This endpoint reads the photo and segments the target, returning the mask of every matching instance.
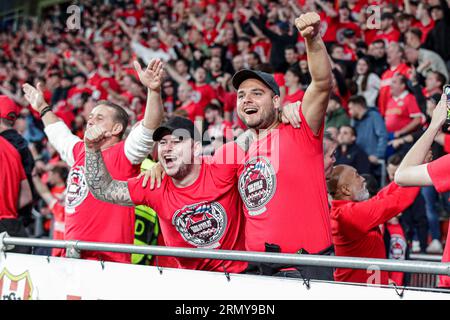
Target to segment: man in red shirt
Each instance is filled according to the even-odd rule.
[[[424,117],[418,105],[414,95],[407,90],[407,80],[405,76],[398,74],[393,77],[391,85],[391,97],[388,101],[386,106],[385,117],[386,128],[389,133],[393,133],[395,138],[397,138],[412,132],[420,125]]]
[[[400,37],[400,32],[396,29],[394,24],[395,22],[395,18],[393,14],[391,13],[386,12],[381,15],[381,30],[378,31],[372,40],[373,41],[380,39],[384,40],[388,46],[391,42],[398,42],[398,41]]]
[[[18,217],[18,210],[31,202],[32,199],[30,186],[27,180],[21,161],[20,153],[4,138],[0,136],[0,192],[2,196],[0,198],[0,233],[7,232],[9,236],[22,237],[28,237],[27,233],[22,222]],[[12,252],[23,253],[29,253],[31,248],[19,246],[12,250]]]
[[[403,61],[404,55],[404,49],[397,43],[393,42],[389,44],[387,51],[387,61],[389,65],[389,69],[382,74],[380,86],[380,90],[378,100],[378,108],[381,115],[384,117],[387,103],[391,95],[391,88],[390,88],[392,80],[395,74],[400,73],[408,78],[410,69]]]
[[[365,180],[353,167],[345,165],[337,165],[333,170],[330,177],[327,181],[328,190],[333,199],[331,209],[331,226],[336,256],[373,258],[386,259],[386,251],[380,226],[410,206],[418,194],[421,188],[401,188],[393,182],[384,188],[374,197],[369,200],[369,193],[367,189]],[[336,281],[376,284],[388,284],[388,272],[381,272],[381,274],[371,274],[366,270],[337,268],[334,275]]]
[[[441,130],[447,118],[447,111],[450,105],[445,94],[443,94],[439,103],[433,112],[431,123],[425,132],[409,151],[404,158],[399,167],[395,175],[395,182],[402,186],[434,186],[438,192],[445,192],[450,190],[450,155],[446,155],[429,163],[424,163],[428,152],[436,136]],[[450,286],[450,277],[446,276],[439,276],[439,286],[449,288]],[[444,251],[442,262],[450,262],[450,246],[446,245]],[[450,234],[449,232],[446,244],[450,242]]]
[[[281,105],[279,88],[271,74],[242,69],[233,76],[233,86],[238,90],[237,107],[238,115],[249,128],[256,130],[257,137],[246,156],[246,163],[239,179],[239,190],[245,205],[244,210],[246,217],[246,249],[252,251],[276,250],[286,253],[294,253],[300,250],[315,254],[328,249],[331,245],[331,239],[327,195],[325,183],[322,140],[324,127],[324,119],[332,84],[330,60],[319,32],[320,26],[320,17],[315,13],[307,13],[296,20],[296,25],[305,40],[309,65],[312,81],[305,93],[301,108],[293,109],[297,122],[296,128],[280,123],[277,118],[277,109]],[[332,279],[331,269],[318,277],[324,279]],[[293,270],[296,274],[308,274],[303,268],[301,272]]]
[[[39,84],[37,89],[28,84],[24,85],[25,98],[40,114],[45,126],[45,131],[51,143],[62,157],[71,167],[68,178],[65,205],[65,239],[100,242],[127,243],[132,244],[134,240],[134,209],[111,204],[102,203],[94,198],[87,187],[85,175],[85,150],[83,141],[71,133],[69,128],[51,111],[51,107],[45,102]],[[160,93],[160,88],[162,76],[162,62],[156,59],[151,61],[144,72],[137,62],[135,66],[142,84],[148,88],[147,106],[144,120],[132,130],[126,140],[121,139],[128,125],[128,115],[124,109],[108,101],[100,101],[90,114],[87,127],[98,126],[110,132],[110,136],[104,140],[101,147],[103,156],[115,179],[126,180],[139,174],[140,164],[151,151],[153,144],[152,136],[153,132],[159,125],[163,115],[163,108]],[[81,253],[81,258],[130,263],[130,254],[121,253],[87,251]]]
[[[86,156],[86,176],[89,189],[97,199],[125,206],[131,206],[143,204],[151,207],[157,212],[165,245],[173,247],[204,248],[234,250],[244,250],[244,216],[237,186],[239,162],[232,156],[239,156],[240,150],[237,143],[231,143],[216,152],[214,158],[201,156],[201,143],[197,140],[200,136],[191,120],[180,117],[174,117],[153,132],[153,139],[158,142],[158,158],[166,174],[161,183],[161,187],[153,190],[145,189],[142,185],[142,179],[137,178],[126,181],[113,180],[106,166],[100,151],[102,141],[111,133],[98,126],[90,127],[85,133]],[[247,263],[239,261],[225,261],[210,259],[177,258],[178,267],[199,270],[241,272],[246,269]]]

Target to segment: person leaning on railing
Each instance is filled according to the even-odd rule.
[[[345,165],[339,165],[334,167],[330,177],[327,182],[329,192],[333,198],[330,216],[333,241],[336,256],[373,258],[386,259],[386,251],[382,234],[379,226],[397,215],[411,205],[421,188],[403,188],[394,183],[389,184],[369,200],[369,193],[367,189],[365,180],[353,167]],[[388,273],[384,271],[372,275],[368,270],[337,268],[334,274],[335,281],[377,284],[388,284]]]

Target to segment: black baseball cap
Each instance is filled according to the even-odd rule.
[[[264,72],[247,69],[243,69],[234,74],[232,80],[232,84],[235,89],[238,90],[241,83],[248,79],[256,79],[262,82],[273,91],[276,95],[280,96],[280,90],[278,85],[275,81],[273,75]]]
[[[192,138],[193,140],[198,139],[201,137],[193,122],[189,119],[182,117],[176,116],[171,118],[154,131],[153,136],[153,141],[160,141],[165,135],[169,134],[185,138]]]

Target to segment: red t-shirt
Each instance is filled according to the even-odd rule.
[[[381,114],[383,117],[385,114],[386,106],[388,101],[391,96],[391,92],[390,87],[394,75],[398,73],[403,75],[409,78],[409,72],[410,68],[406,64],[402,63],[395,68],[386,70],[382,75],[381,79],[379,96],[378,99],[378,107]]]
[[[380,225],[397,215],[412,204],[417,196],[420,189],[419,187],[407,188],[402,188],[394,183],[391,183],[384,188],[374,197],[369,200],[361,202],[356,202],[344,200],[333,200],[331,210],[331,227],[336,256],[357,257],[386,259],[386,252],[382,234],[380,229]],[[388,284],[388,272],[382,271],[378,277],[366,270],[354,269],[337,268],[334,275],[336,281],[361,283],[382,284]]]
[[[216,91],[215,90],[211,85],[207,84],[202,84],[204,85],[194,85],[192,96],[193,101],[199,104],[202,108],[202,113],[203,113],[204,106],[205,108],[207,104],[209,104],[211,100],[216,99],[217,99]]]
[[[377,40],[384,40],[386,45],[387,45],[391,42],[398,42],[398,41],[400,37],[400,33],[398,30],[394,29],[393,28],[390,32],[386,33],[382,32],[383,31],[378,31],[371,40],[372,41],[368,44]]]
[[[237,182],[238,162],[230,164],[223,164],[222,155],[237,154],[237,146],[232,142],[217,150],[214,157],[203,157],[199,176],[193,184],[184,188],[175,187],[171,178],[165,177],[161,183],[161,187],[154,190],[145,189],[141,187],[142,180],[134,178],[127,181],[131,198],[136,205],[142,204],[152,207],[158,214],[159,221],[165,244],[171,247],[206,248],[233,250],[244,250],[244,216],[242,212],[242,203],[236,186]],[[247,262],[204,259],[175,258],[179,261],[179,268],[213,271],[223,271],[222,263],[228,271],[235,273],[242,272],[247,266]]]
[[[388,132],[392,133],[400,130],[410,123],[413,118],[421,117],[422,114],[416,100],[414,95],[405,91],[405,93],[396,98],[392,97],[388,102],[386,106],[385,117],[386,128]]]
[[[314,135],[300,111],[302,125],[298,130],[289,125],[280,124],[278,128],[272,131],[265,137],[252,144],[245,158],[245,165],[239,179],[239,190],[244,203],[244,211],[246,215],[246,249],[250,251],[265,251],[265,243],[280,245],[282,253],[294,253],[303,248],[312,254],[327,248],[331,245],[331,238],[328,203],[325,183],[322,140],[323,134],[323,126],[318,135]]]
[[[86,241],[133,244],[134,240],[134,208],[122,206],[105,202],[95,199],[88,189],[85,176],[85,147],[83,142],[78,142],[73,149],[74,164],[71,168],[67,181],[67,189],[65,203],[66,214],[65,221],[65,239]],[[140,165],[132,165],[125,155],[124,148],[124,141],[122,141],[103,151],[102,153],[105,164],[113,179],[125,181],[130,178],[138,175],[140,171]],[[100,252],[86,251],[82,253],[82,258],[88,259],[131,263],[130,254],[109,252]]]
[[[203,110],[204,109],[199,103],[191,102],[190,103],[184,106],[177,108],[177,110],[185,110],[188,114],[189,119],[194,122],[197,116],[198,117],[204,117]]]
[[[450,191],[450,155],[446,155],[431,162],[427,165],[427,169],[434,186],[439,193]],[[442,262],[450,262],[450,233],[448,233],[443,255]],[[443,287],[450,288],[450,276],[439,276],[439,287]]]
[[[0,137],[0,189],[2,193],[0,200],[0,219],[16,219],[18,216],[18,205],[20,190],[20,185],[22,180],[27,179],[21,162],[21,157],[15,147],[2,137]]]
[[[67,99],[69,99],[74,96],[76,95],[80,95],[84,93],[86,93],[90,95],[92,94],[92,90],[90,88],[86,87],[79,88],[75,87],[74,87],[69,90],[67,95]]]
[[[291,94],[288,92],[288,88],[286,91],[286,94],[283,100],[282,105],[285,105],[289,103],[294,103],[298,101],[302,101],[304,96],[304,91],[300,89]]]

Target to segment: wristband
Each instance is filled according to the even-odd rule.
[[[40,112],[40,117],[42,118],[47,112],[52,111],[52,108],[49,106],[47,106],[43,108]]]

